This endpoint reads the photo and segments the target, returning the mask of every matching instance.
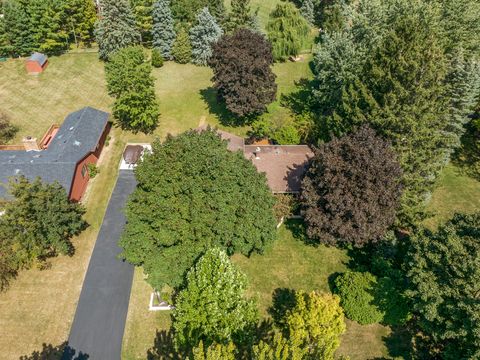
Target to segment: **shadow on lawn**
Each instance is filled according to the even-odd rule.
[[[173,334],[171,330],[169,331],[163,330],[159,332],[157,329],[153,347],[148,350],[147,355],[147,360],[179,360],[185,358],[183,355],[186,355],[178,352],[175,348]]]
[[[233,127],[242,126],[249,124],[254,120],[255,116],[251,117],[246,117],[240,118],[236,116],[227,109],[225,104],[218,96],[217,90],[212,87],[208,87],[208,88],[200,90],[200,94],[203,100],[207,103],[210,113],[214,114],[219,120],[222,125],[227,126]]]
[[[77,354],[77,351],[68,345],[68,342],[65,342],[57,346],[53,346],[52,344],[48,344],[44,343],[42,346],[42,350],[32,352],[32,354],[28,355],[20,356],[19,360],[80,360],[85,360],[89,359],[89,355],[81,352]]]

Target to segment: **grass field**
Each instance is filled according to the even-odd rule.
[[[86,219],[90,226],[81,235],[74,239],[75,252],[74,257],[60,256],[51,260],[51,268],[42,271],[35,269],[21,272],[6,292],[0,294],[0,359],[17,359],[22,355],[28,355],[35,351],[41,350],[43,343],[58,346],[67,340],[84,277],[92,251],[116,177],[119,160],[124,144],[118,131],[114,131],[113,136],[116,140],[106,147],[102,155],[99,175],[91,182],[85,203],[87,210]]]

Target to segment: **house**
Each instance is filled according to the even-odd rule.
[[[26,69],[29,75],[30,74],[38,74],[44,71],[48,64],[48,57],[42,53],[34,52],[26,61]]]
[[[36,139],[27,136],[23,142],[23,149],[7,150],[0,150],[0,198],[9,199],[7,186],[9,179],[22,175],[31,180],[40,177],[44,182],[51,183],[56,181],[64,187],[71,201],[80,201],[86,189],[89,180],[88,165],[97,163],[111,126],[108,113],[87,107],[68,115],[60,127],[52,127],[39,144]]]
[[[217,132],[223,140],[227,141],[227,146],[230,151],[242,151],[245,157],[253,163],[259,172],[265,173],[268,184],[273,193],[290,193],[295,194],[300,192],[301,188],[301,182],[308,168],[310,160],[314,155],[312,149],[306,145],[245,145],[244,138],[216,129]],[[200,131],[207,129],[209,125],[204,125],[195,130]]]

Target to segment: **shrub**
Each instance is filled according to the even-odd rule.
[[[172,47],[171,54],[176,62],[183,64],[190,62],[192,54],[192,49],[188,33],[186,29],[182,27],[177,34],[176,39]]]
[[[272,137],[278,144],[283,145],[295,145],[300,143],[301,137],[296,127],[292,124],[285,124],[279,128],[274,132]]]
[[[335,278],[336,289],[341,299],[341,304],[347,317],[363,325],[367,324],[378,323],[383,320],[384,314],[374,302],[377,285],[377,280],[375,276],[367,272],[353,272],[349,271]]]
[[[96,164],[95,163],[91,163],[87,165],[88,171],[88,175],[89,173],[90,178],[94,178],[100,171]]]
[[[5,113],[1,112],[0,113],[0,145],[6,143],[14,137],[18,130],[17,126],[12,125],[9,118]]]
[[[160,50],[154,49],[152,51],[151,59],[151,63],[153,67],[158,68],[162,67],[164,63],[164,60],[162,56],[159,51]]]

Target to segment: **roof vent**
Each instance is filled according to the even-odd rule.
[[[82,145],[80,144],[82,143],[76,140],[74,141],[74,145],[78,146]]]
[[[15,174],[17,175],[21,172],[20,169],[15,169]]]
[[[70,131],[74,130],[74,126],[73,126],[69,128]]]

